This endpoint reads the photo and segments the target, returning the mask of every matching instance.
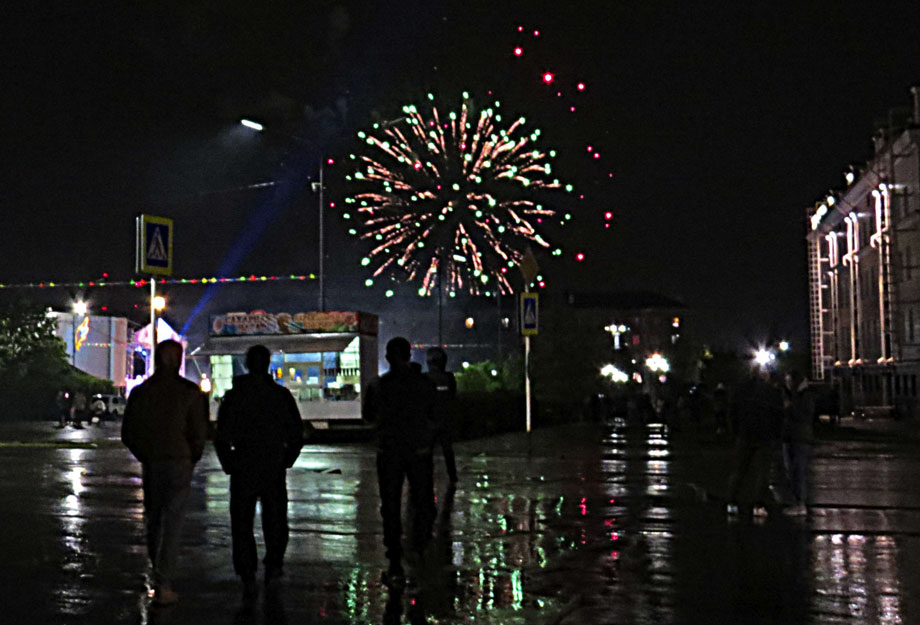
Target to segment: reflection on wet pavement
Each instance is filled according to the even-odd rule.
[[[254,608],[244,610],[230,561],[228,481],[209,452],[196,470],[177,582],[183,600],[173,609],[152,608],[147,597],[146,558],[142,538],[142,497],[139,468],[118,444],[102,444],[95,448],[0,448],[0,505],[4,511],[0,576],[4,622],[121,623],[542,623],[857,623],[908,623],[916,604],[920,495],[908,486],[919,464],[915,450],[830,443],[817,447],[814,468],[815,516],[794,520],[777,513],[762,521],[726,519],[720,503],[705,495],[718,492],[728,458],[723,448],[696,445],[671,436],[664,426],[629,426],[619,422],[602,427],[586,425],[536,432],[530,445],[518,434],[458,445],[462,481],[455,492],[448,489],[440,464],[436,470],[439,516],[433,541],[423,561],[410,567],[408,588],[390,592],[379,580],[384,564],[372,448],[347,444],[307,446],[289,476],[291,535],[283,587],[263,596]]]

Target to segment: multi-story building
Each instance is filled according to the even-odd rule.
[[[888,123],[873,136],[874,154],[868,164],[845,171],[846,188],[830,194],[808,211],[808,241],[812,354],[812,377],[826,381],[839,390],[842,412],[879,408],[894,411],[903,416],[916,412],[920,367],[920,87],[912,87],[913,105],[911,114],[890,113]]]

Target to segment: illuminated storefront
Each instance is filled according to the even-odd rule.
[[[302,417],[318,429],[358,421],[361,416],[361,391],[377,373],[377,316],[368,313],[344,312],[271,313],[257,311],[252,313],[231,313],[212,316],[210,320],[209,337],[205,345],[193,352],[192,356],[201,365],[204,358],[209,366],[213,413],[222,397],[232,386],[233,377],[246,373],[245,352],[253,345],[262,344],[272,352],[270,371],[275,380],[290,390],[297,401]]]

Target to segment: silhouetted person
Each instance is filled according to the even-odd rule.
[[[785,416],[783,427],[783,459],[790,488],[795,504],[784,512],[789,515],[800,516],[807,514],[807,490],[808,472],[811,460],[813,440],[813,422],[815,410],[815,399],[806,379],[797,371],[791,371],[786,380],[786,393]]]
[[[72,428],[81,429],[83,428],[82,422],[87,408],[87,401],[86,394],[81,390],[77,390],[72,394],[71,417]]]
[[[446,371],[447,355],[441,347],[434,347],[427,350],[428,379],[434,385],[436,402],[435,407],[436,431],[436,437],[442,449],[445,460],[448,477],[451,485],[455,485],[458,480],[454,451],[452,445],[456,406],[457,384],[453,373]]]
[[[366,391],[361,414],[365,420],[376,425],[378,446],[377,467],[386,554],[389,564],[383,580],[390,585],[403,584],[401,500],[404,480],[408,480],[412,523],[411,549],[419,556],[430,539],[435,515],[433,487],[432,449],[434,436],[434,388],[424,376],[410,368],[411,346],[406,338],[399,337],[389,340],[386,349],[386,358],[390,365],[389,371],[371,381]]]
[[[179,376],[182,353],[182,344],[170,340],[157,344],[154,374],[130,393],[122,425],[122,441],[142,464],[145,517],[148,553],[153,567],[154,602],[161,604],[174,603],[179,599],[172,586],[186,504],[189,495],[193,467],[203,453],[208,418],[207,398],[195,384]]]
[[[781,391],[770,379],[769,371],[762,367],[738,390],[736,411],[738,422],[738,430],[734,454],[733,469],[729,480],[727,512],[731,515],[738,514],[738,503],[742,484],[749,479],[750,489],[747,497],[752,502],[754,516],[762,517],[767,515],[766,505],[769,477],[776,442],[779,438],[783,415],[783,400]]]
[[[61,429],[65,428],[70,414],[70,395],[68,391],[64,390],[60,390],[57,394],[56,399],[56,408],[58,415],[58,423],[57,428]]]
[[[717,437],[721,438],[729,433],[729,405],[727,392],[723,384],[719,383],[713,393],[713,408],[715,423]]]
[[[293,466],[303,445],[303,425],[296,401],[287,389],[275,383],[268,371],[270,364],[270,351],[262,345],[255,345],[246,352],[246,366],[249,373],[234,378],[232,387],[224,396],[219,409],[215,445],[222,468],[230,477],[230,504],[233,566],[243,583],[244,599],[251,600],[258,594],[255,579],[257,567],[257,550],[254,535],[254,518],[257,499],[261,502],[262,526],[266,550],[264,561],[266,585],[282,575],[283,560],[288,540],[286,469]]]

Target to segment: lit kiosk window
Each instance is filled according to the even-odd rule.
[[[361,417],[361,390],[378,372],[377,315],[357,312],[326,312],[272,313],[256,311],[249,313],[228,313],[211,317],[209,337],[205,344],[191,354],[203,372],[210,370],[212,418],[216,418],[216,410],[223,395],[231,388],[234,377],[245,373],[245,353],[252,345],[263,344],[272,352],[270,371],[276,382],[289,389],[298,403],[302,418],[316,429],[358,424]]]

